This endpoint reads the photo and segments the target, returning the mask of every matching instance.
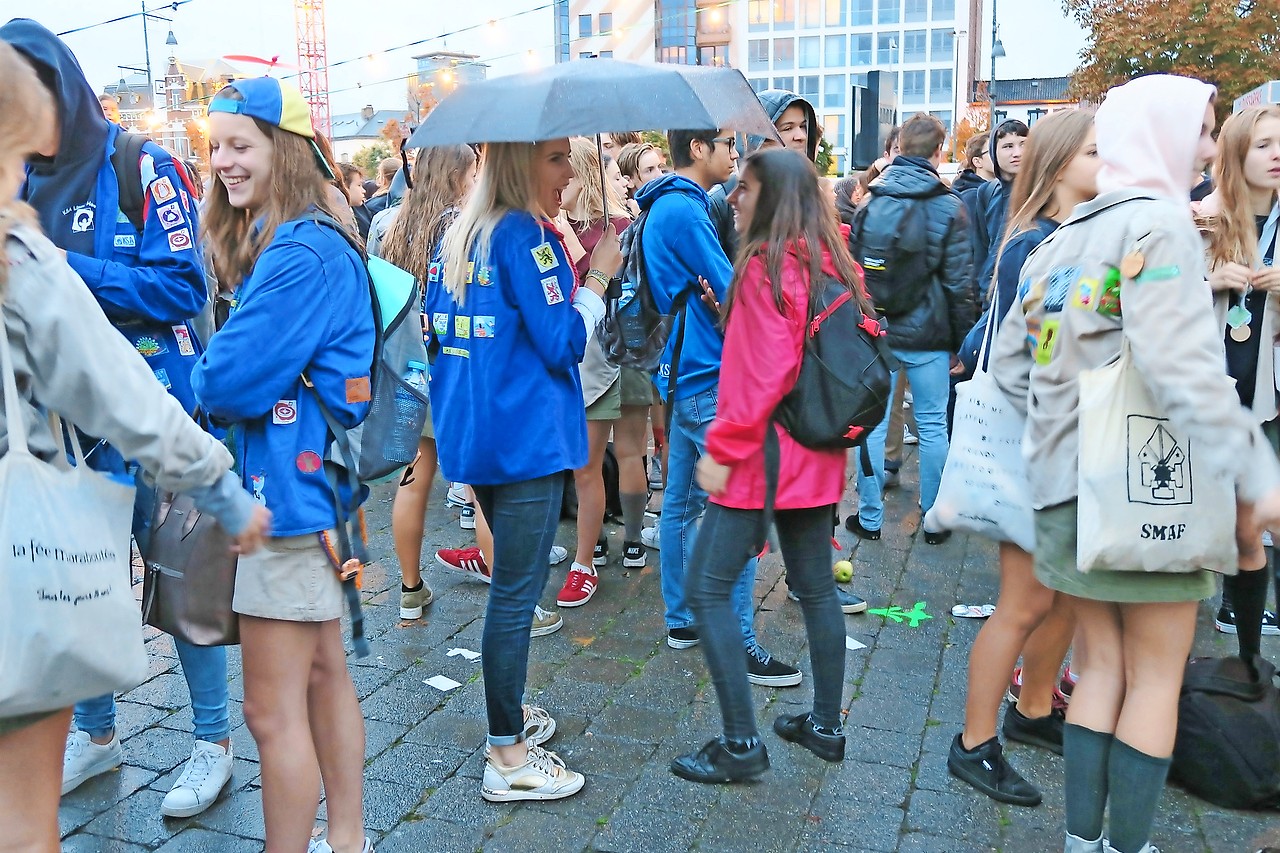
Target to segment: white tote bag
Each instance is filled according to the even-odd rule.
[[[1234,572],[1238,564],[1235,534],[1235,491],[1233,479],[1218,471],[1206,470],[1195,444],[1160,411],[1135,366],[1126,340],[1118,359],[1105,367],[1080,373],[1080,430],[1077,568],[1083,572],[1098,570],[1177,573],[1208,569],[1219,572]]]
[[[131,590],[130,537],[134,490],[86,467],[78,441],[70,441],[77,464],[72,468],[61,454],[54,465],[30,454],[9,344],[0,320],[0,360],[9,446],[7,454],[0,458],[0,718],[63,708],[80,700],[137,686],[147,675],[140,611]],[[55,436],[63,436],[61,422],[54,418]]]
[[[1025,461],[1021,451],[1026,418],[1012,407],[990,374],[983,368],[986,353],[994,336],[996,324],[989,322],[973,378],[956,386],[956,402],[951,440],[936,500],[926,516],[926,525],[933,530],[944,529],[977,534],[996,541],[1010,541],[1030,553],[1035,547],[1034,519]],[[991,317],[1000,316],[993,301]]]

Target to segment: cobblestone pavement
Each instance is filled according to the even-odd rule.
[[[797,712],[811,700],[809,681],[791,689],[752,688],[773,769],[758,784],[704,787],[676,779],[666,768],[672,756],[698,746],[719,731],[718,709],[700,649],[674,651],[665,646],[656,552],[644,570],[621,570],[621,527],[607,525],[612,557],[595,598],[585,607],[563,611],[564,629],[532,642],[528,696],[554,713],[560,727],[550,746],[589,781],[579,796],[557,802],[493,806],[479,796],[485,726],[480,664],[446,654],[451,648],[479,649],[487,586],[435,567],[423,573],[437,596],[422,621],[398,622],[398,578],[389,529],[391,489],[380,487],[370,502],[371,551],[379,563],[366,573],[365,612],[374,655],[350,662],[367,725],[366,821],[379,853],[502,851],[885,851],[1061,851],[1063,803],[1061,758],[1031,747],[1009,746],[1010,759],[1046,793],[1042,807],[1023,809],[995,804],[949,776],[944,762],[949,743],[962,721],[968,652],[979,623],[949,617],[954,602],[992,602],[996,588],[992,545],[960,536],[933,548],[913,536],[918,523],[913,479],[904,478],[904,489],[889,493],[884,539],[858,546],[852,589],[879,607],[922,603],[932,618],[913,628],[868,614],[846,617],[848,635],[868,647],[847,653],[846,688],[848,754],[842,765],[829,765],[774,736],[769,725],[776,714]],[[263,833],[256,746],[243,722],[238,648],[229,655],[235,768],[229,788],[206,813],[190,819],[162,819],[159,804],[191,751],[189,699],[170,639],[150,631],[151,678],[119,702],[125,765],[65,796],[60,813],[64,850],[120,853],[261,850]],[[1267,844],[1280,845],[1280,816],[1225,811],[1170,788],[1163,799],[1153,840],[1167,853],[1250,853]],[[780,559],[772,554],[762,560],[755,590],[759,639],[775,656],[809,670],[800,606],[787,600]],[[436,548],[471,544],[437,486],[428,521],[426,561]],[[1203,606],[1197,653],[1227,655],[1235,641],[1214,633],[1209,605]],[[464,685],[446,695],[423,683],[441,673]],[[553,603],[567,565],[554,569],[543,602]],[[574,529],[564,523],[558,540],[572,548]],[[1280,658],[1280,641],[1268,638],[1263,652]]]

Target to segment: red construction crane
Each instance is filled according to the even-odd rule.
[[[324,0],[295,0],[295,12],[298,60],[301,71],[299,77],[299,87],[310,108],[312,121],[315,131],[328,137],[331,133],[327,52],[325,29]]]

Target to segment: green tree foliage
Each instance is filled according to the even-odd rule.
[[[384,159],[393,155],[393,150],[386,141],[380,140],[358,150],[352,157],[352,161],[368,179],[374,179],[377,173],[378,164]]]
[[[1081,56],[1082,63],[1073,75],[1073,87],[1079,96],[1096,101],[1110,88],[1146,73],[1172,73],[1200,78],[1219,87],[1218,111],[1220,119],[1230,113],[1233,100],[1264,82],[1280,76],[1280,4],[1274,0],[1063,0],[1064,11],[1074,17],[1090,35]]]
[[[821,137],[819,143],[815,160],[816,170],[820,176],[831,176],[834,165],[834,159],[832,155],[832,147],[825,137]]]

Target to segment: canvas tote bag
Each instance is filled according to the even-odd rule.
[[[1077,568],[1083,572],[1097,570],[1180,573],[1204,569],[1233,574],[1238,564],[1235,534],[1235,489],[1233,480],[1219,471],[1206,470],[1196,444],[1160,411],[1132,360],[1128,341],[1123,342],[1118,360],[1095,370],[1081,371],[1080,388]]]
[[[998,324],[988,322],[973,379],[957,384],[952,437],[936,500],[926,515],[926,523],[933,531],[942,529],[977,534],[995,541],[1008,541],[1029,552],[1035,549],[1034,521],[1029,481],[1022,451],[1025,417],[1010,405],[1006,397],[985,367],[985,358]],[[994,300],[991,309],[993,318],[999,316]]]
[[[87,468],[78,441],[69,441],[77,464],[72,468],[62,453],[50,464],[30,454],[9,342],[0,321],[0,361],[9,445],[7,454],[0,458],[0,718],[65,708],[80,700],[137,686],[147,675],[140,611],[131,589],[130,534],[135,490]],[[61,441],[64,434],[61,422],[53,415],[50,422]]]

